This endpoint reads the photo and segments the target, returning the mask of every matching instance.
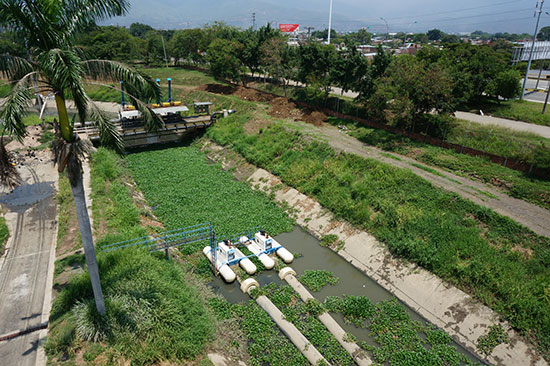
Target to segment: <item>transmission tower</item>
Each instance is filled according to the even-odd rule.
[[[254,11],[252,14],[252,29],[255,30],[256,22],[256,14]]]

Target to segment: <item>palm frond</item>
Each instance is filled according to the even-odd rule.
[[[160,96],[161,91],[159,85],[149,76],[142,72],[117,61],[101,60],[89,60],[83,62],[86,75],[93,80],[101,82],[106,81],[112,81],[116,83],[122,81],[128,93],[147,102],[151,100],[157,100]]]
[[[114,16],[121,16],[126,14],[131,4],[126,0],[65,0],[63,3],[64,9],[62,21],[60,25],[63,29],[63,35],[68,41],[79,32],[98,22]]]
[[[6,54],[2,54],[0,57],[0,75],[11,80],[17,80],[29,73],[35,70],[34,65],[29,61],[23,58]]]
[[[4,138],[3,135],[0,139],[0,184],[1,184],[10,188],[14,188],[21,183],[21,178],[17,169],[15,165],[15,160],[12,154],[5,148],[4,143]]]
[[[92,101],[88,99],[88,105],[89,109],[87,114],[90,119],[99,130],[100,140],[101,144],[105,146],[109,146],[114,148],[120,152],[124,151],[124,143],[122,137],[119,132],[114,122]]]
[[[141,113],[141,117],[145,128],[148,132],[156,132],[165,126],[164,122],[160,116],[155,113],[147,104],[138,98],[128,92],[125,91],[125,94],[128,98],[131,104],[135,106],[137,110]],[[100,83],[92,82],[88,82],[88,84],[97,85],[116,90],[118,89],[110,85]]]
[[[62,92],[66,90],[77,90],[82,84],[84,71],[82,61],[74,51],[70,49],[64,49],[54,48],[40,53],[37,57],[37,66],[56,92]]]
[[[0,107],[0,120],[2,120],[2,127],[6,134],[13,136],[18,140],[21,141],[26,134],[26,127],[22,119],[27,113],[27,109],[31,106],[35,96],[33,88],[27,87],[26,83],[29,79],[23,79],[15,85],[11,92]]]

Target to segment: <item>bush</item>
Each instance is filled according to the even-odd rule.
[[[72,279],[70,284],[54,301],[52,319],[62,310],[71,309],[68,325],[56,328],[56,334],[52,339],[50,354],[57,348],[65,351],[70,348],[75,335],[82,341],[105,342],[118,350],[135,364],[150,365],[162,360],[173,360],[192,359],[202,351],[213,335],[214,329],[213,321],[207,313],[197,289],[188,285],[189,277],[177,264],[152,255],[146,251],[130,250],[98,254],[98,261],[107,311],[106,315],[102,317],[97,314],[87,271]]]

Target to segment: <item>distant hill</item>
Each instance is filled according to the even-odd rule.
[[[143,0],[130,0],[132,5],[130,12],[127,16],[110,19],[106,24],[128,26],[132,23],[137,22],[146,23],[156,28],[171,29],[197,27],[218,20],[223,21],[230,25],[246,28],[252,26],[252,13],[256,13],[256,23],[259,27],[269,22],[274,26],[280,23],[296,23],[301,24],[303,29],[307,26],[312,26],[316,29],[324,29],[328,27],[328,15],[329,1],[321,1],[324,5],[320,6],[320,1],[312,0],[297,1],[283,0],[275,2],[267,1],[233,0],[158,0],[154,2]],[[366,23],[354,21],[338,12],[334,7],[333,21],[343,21],[342,27],[353,29],[367,25]],[[357,15],[354,19],[360,18]]]
[[[469,32],[479,29],[490,32],[508,32],[513,33],[532,32],[533,24],[533,7],[527,4],[518,5],[507,2],[489,8],[487,4],[478,0],[463,0],[459,2],[451,3],[438,0],[394,0],[376,1],[354,0],[333,0],[333,28],[339,31],[353,30],[368,26],[372,32],[386,32],[386,24],[380,17],[385,17],[389,24],[390,32],[425,32],[429,29],[438,28],[446,32]],[[230,25],[246,28],[252,26],[252,13],[256,13],[256,24],[260,26],[270,22],[275,26],[280,23],[299,23],[304,30],[309,25],[320,31],[328,27],[329,0],[154,0],[130,0],[132,6],[128,16],[111,19],[104,23],[127,26],[134,22],[146,23],[156,28],[172,29],[197,27],[220,19]],[[518,11],[511,14],[512,9]]]

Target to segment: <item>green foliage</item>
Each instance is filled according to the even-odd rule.
[[[477,344],[478,349],[486,355],[490,355],[495,347],[503,343],[508,343],[509,339],[508,335],[501,325],[494,325],[489,328],[489,331],[486,335],[478,337]]]
[[[285,366],[289,365],[304,366],[309,364],[305,358],[300,352],[280,331],[268,314],[252,301],[244,305],[237,305],[231,304],[224,299],[214,298],[208,302],[209,307],[212,308],[218,319],[223,320],[235,317],[238,319],[241,328],[248,339],[247,348],[250,357],[249,364],[253,366],[260,366],[266,364],[274,366]]]
[[[379,364],[402,365],[471,365],[472,363],[467,357],[459,353],[452,343],[452,338],[443,331],[427,323],[421,323],[410,319],[405,307],[395,299],[386,300],[374,305],[366,296],[350,296],[338,297],[326,297],[325,307],[330,308],[332,312],[342,313],[347,321],[351,321],[355,326],[367,328],[374,339],[375,345],[362,344],[361,346],[370,352],[374,361]]]
[[[452,84],[451,79],[446,71],[438,66],[428,66],[417,58],[407,55],[395,58],[378,84],[376,92],[369,101],[369,105],[379,119],[388,121],[390,124],[405,128],[409,128],[424,115],[434,111],[440,114],[447,114],[453,111],[451,92]]]
[[[93,156],[91,165],[92,207],[95,219],[94,224],[98,229],[102,220],[108,228],[107,233],[96,241],[98,246],[135,238],[147,235],[147,229],[141,226],[140,217],[140,211],[136,208],[129,190],[126,184],[128,177],[123,160],[115,153],[111,150],[104,148],[100,148]]]
[[[308,304],[303,302],[289,285],[278,287],[274,284],[270,284],[262,289],[270,299],[281,311],[286,319],[297,327],[311,343],[323,355],[330,365],[353,365],[354,363],[351,357],[319,320],[314,315],[319,312],[322,312],[320,305],[313,303]]]
[[[293,222],[277,205],[271,202],[261,193],[253,191],[244,183],[235,181],[231,173],[224,171],[217,165],[208,164],[206,157],[194,147],[181,147],[159,150],[155,150],[131,154],[126,159],[139,187],[167,229],[174,229],[206,222],[213,224],[216,229],[216,234],[222,236],[235,234],[256,226],[262,227],[273,235],[290,230]]]
[[[329,235],[324,235],[321,239],[320,245],[324,247],[329,247],[331,246],[339,240],[338,235],[334,234],[327,234]]]
[[[6,223],[6,221],[4,217],[2,217],[4,216],[0,217],[0,253],[4,252],[3,251],[3,248],[9,236],[9,229]]]
[[[215,77],[226,78],[238,81],[240,79],[242,66],[239,57],[244,48],[244,47],[239,41],[231,41],[220,39],[216,39],[208,46],[207,59],[209,63],[210,70]]]
[[[537,38],[537,41],[549,41],[550,39],[550,26],[543,26],[539,31],[536,38]]]
[[[494,96],[498,98],[498,96],[506,99],[510,99],[519,96],[521,93],[521,77],[520,73],[516,70],[508,70],[500,72],[495,79],[490,82],[487,88],[489,94]]]
[[[332,272],[324,270],[305,270],[303,275],[299,277],[299,280],[312,291],[317,292],[327,285],[335,285],[339,282],[339,278],[335,276]]]
[[[134,60],[140,58],[140,50],[139,43],[130,33],[127,28],[115,26],[103,26],[81,34],[76,41],[79,46],[80,44],[90,59],[103,59],[125,61]]]
[[[193,359],[209,341],[213,333],[213,324],[202,303],[201,297],[197,290],[189,285],[189,274],[185,273],[177,264],[152,255],[146,251],[127,250],[99,254],[98,259],[103,289],[106,300],[107,314],[102,317],[97,314],[87,273],[83,273],[74,278],[66,289],[62,291],[54,301],[51,318],[55,322],[60,315],[70,310],[76,336],[82,340],[97,342],[102,341],[119,350],[136,364],[147,365],[153,364],[160,360],[170,360]],[[143,347],[134,347],[138,342]]]
[[[535,334],[543,352],[550,352],[550,334],[546,331],[550,325],[550,312],[544,290],[550,286],[549,252],[550,240],[536,235],[511,220],[448,192],[438,189],[409,171],[392,167],[374,160],[343,153],[336,155],[328,145],[308,140],[277,125],[264,129],[262,134],[249,136],[242,133],[241,118],[230,117],[220,121],[207,131],[207,135],[222,144],[230,145],[250,162],[268,170],[281,177],[283,182],[318,200],[321,205],[353,224],[367,230],[384,243],[394,255],[401,256],[421,266],[448,281],[466,290],[508,319],[514,327],[522,332]],[[523,256],[518,252],[519,248],[527,248],[532,255]]]
[[[437,29],[432,29],[427,32],[427,37],[428,35],[429,40],[433,41],[437,41],[441,39],[442,38],[444,34],[441,30]]]

